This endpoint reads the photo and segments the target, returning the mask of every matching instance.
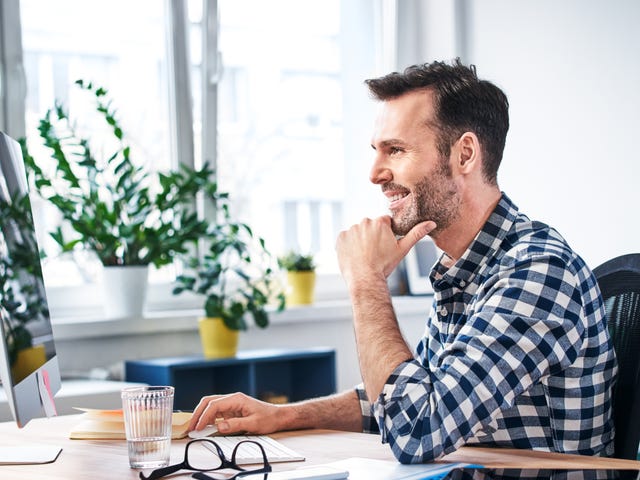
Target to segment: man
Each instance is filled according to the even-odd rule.
[[[508,101],[503,92],[457,60],[450,64],[434,62],[365,82],[382,105],[371,143],[376,157],[369,177],[389,199],[390,215],[364,221],[339,235],[336,248],[341,270],[353,303],[353,320],[364,387],[332,396],[283,406],[270,405],[240,394],[206,397],[197,405],[190,427],[200,429],[224,416],[218,428],[223,434],[244,430],[255,434],[310,427],[378,431],[401,463],[429,462],[466,444],[484,444],[592,455],[610,455],[614,451],[610,393],[617,369],[613,349],[606,327],[601,297],[592,273],[555,230],[542,223],[530,221],[498,187],[497,176],[508,128]],[[445,254],[433,268],[434,306],[414,357],[399,331],[386,279],[414,244],[428,233]]]

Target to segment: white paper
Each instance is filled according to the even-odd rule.
[[[35,445],[16,446],[0,446],[0,465],[40,464],[46,463],[50,463],[56,460],[62,449],[60,447],[48,445]]]
[[[344,470],[349,472],[348,480],[412,480],[435,479],[441,478],[454,469],[463,468],[480,468],[480,466],[463,463],[431,464],[420,464],[404,465],[394,461],[389,461],[364,458],[352,458],[331,463],[325,465]]]

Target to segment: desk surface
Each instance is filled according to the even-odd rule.
[[[21,430],[12,422],[0,423],[0,445],[14,446],[39,443],[60,446],[64,450],[53,464],[34,465],[0,466],[0,478],[39,480],[72,479],[138,479],[138,470],[131,469],[128,464],[127,449],[125,440],[71,440],[67,437],[71,429],[80,419],[79,415],[34,420]],[[277,433],[270,435],[306,457],[306,462],[273,464],[275,470],[293,468],[293,466],[320,464],[356,457],[395,461],[388,445],[382,445],[378,435],[322,430],[301,431]],[[614,459],[593,459],[571,455],[553,454],[545,452],[527,452],[511,450],[464,447],[443,459],[454,462],[478,463],[495,468],[526,468],[520,465],[539,465],[542,460],[546,468],[553,468],[555,464],[560,468],[569,464],[578,469],[588,468],[590,463],[601,468],[640,469],[640,462]],[[171,462],[176,463],[183,460],[185,440],[172,441]],[[183,475],[174,475],[170,478],[191,478],[190,473],[185,471]]]
[[[54,463],[42,465],[32,465],[0,466],[0,479],[58,480],[81,479],[85,480],[118,479],[138,479],[139,470],[131,469],[128,464],[127,448],[125,440],[69,440],[68,435],[74,425],[80,421],[80,415],[71,415],[31,421],[21,430],[12,422],[0,423],[0,445],[14,446],[39,443],[60,446],[63,450],[58,458]],[[306,462],[282,463],[273,464],[274,470],[293,468],[299,466],[326,463],[351,457],[364,456],[372,458],[393,460],[394,458],[387,445],[382,445],[377,435],[327,431],[298,431],[280,433],[269,435],[306,457]],[[171,441],[171,463],[177,463],[183,460],[184,446],[189,439]],[[184,471],[184,475],[172,475],[172,479],[191,478],[191,473]]]

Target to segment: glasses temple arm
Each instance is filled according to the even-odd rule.
[[[197,472],[192,474],[192,478],[196,479],[197,480],[215,480],[210,476],[208,475],[203,472]]]
[[[172,465],[154,470],[147,476],[140,472],[140,479],[145,480],[155,480],[170,474],[177,472],[185,467],[184,463]]]
[[[232,477],[229,478],[229,480],[240,479],[245,476],[250,475],[257,475],[255,476],[261,475],[263,476],[262,480],[268,480],[269,478],[268,474],[271,472],[271,467],[268,467],[268,470],[261,469],[254,471],[246,471],[240,472]],[[199,480],[216,480],[210,476],[203,472],[197,472],[192,474],[192,478]]]

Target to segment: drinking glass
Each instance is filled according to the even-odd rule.
[[[168,386],[144,386],[142,387],[132,387],[123,389],[121,393],[130,466],[134,468],[156,468],[168,466],[170,457],[170,447],[172,431],[172,417],[174,393],[174,387]]]

